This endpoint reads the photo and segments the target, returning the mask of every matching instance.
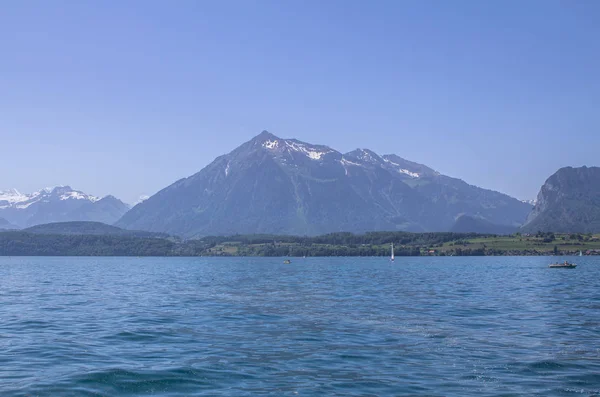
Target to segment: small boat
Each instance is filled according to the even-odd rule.
[[[579,256],[583,256],[582,252],[580,249]]]
[[[391,256],[390,261],[393,262],[394,262],[394,247],[392,242],[391,245]]]
[[[286,264],[290,264],[291,262],[291,260],[287,259],[282,263]]]
[[[549,268],[575,268],[577,265],[573,263],[570,263],[566,261],[563,263],[557,263],[551,264],[550,263]]]

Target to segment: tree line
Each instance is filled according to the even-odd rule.
[[[214,251],[215,246],[226,244],[235,244],[236,255],[257,256],[385,256],[390,254],[389,244],[393,242],[396,246],[395,255],[400,256],[413,256],[420,255],[420,246],[431,246],[462,238],[476,237],[476,234],[438,233],[375,232],[358,235],[350,233],[334,233],[321,236],[309,237],[262,235],[213,236],[184,241],[172,238],[146,238],[118,235],[79,235],[37,234],[15,231],[0,233],[0,255],[5,256],[178,256],[227,255],[224,251]]]
[[[496,236],[471,233],[442,232],[438,233],[372,232],[363,234],[335,233],[318,236],[247,235],[225,236],[211,236],[198,239],[182,240],[177,238],[147,237],[116,235],[82,235],[36,234],[20,231],[0,232],[0,256],[231,256],[269,256],[274,257],[291,256],[295,257],[328,256],[390,256],[390,243],[394,243],[396,256],[417,256],[428,253],[429,249],[436,249],[446,243],[449,249],[434,251],[435,255],[477,256],[482,255],[529,254],[542,254],[535,251],[511,251],[488,248],[470,248],[466,246],[469,239]],[[591,237],[576,234],[565,237],[575,242],[584,241]],[[555,239],[554,235],[540,233],[536,237],[546,240]]]

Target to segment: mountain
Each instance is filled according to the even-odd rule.
[[[17,226],[12,224],[7,220],[3,218],[0,218],[0,231],[7,230],[12,230],[21,229]]]
[[[23,194],[14,189],[0,192],[0,216],[20,227],[25,227],[52,222],[73,221],[96,221],[106,223],[115,223],[130,207],[113,196],[98,198],[73,189],[67,185],[51,188],[47,188],[31,194]]]
[[[586,233],[591,232],[600,232],[600,167],[584,167],[577,168],[569,167],[560,169],[546,180],[538,195],[536,204],[522,228],[524,232],[548,231],[569,233],[574,232]]]
[[[457,233],[468,233],[491,234],[507,235],[518,231],[518,227],[514,226],[494,224],[484,219],[466,215],[461,215],[449,231]]]
[[[99,235],[124,236],[146,238],[165,238],[169,235],[162,233],[156,233],[143,231],[127,230],[99,222],[83,221],[75,221],[71,222],[61,222],[38,225],[24,229],[23,232],[38,234],[67,235]]]
[[[381,156],[367,149],[359,149],[343,154],[327,146],[310,144],[293,139],[282,139],[265,131],[228,154],[219,157],[198,173],[178,181],[137,205],[115,224],[123,228],[162,232],[190,237],[209,235],[251,234],[257,233],[310,235],[339,231],[363,232],[377,230],[448,231],[460,214],[476,216],[496,224],[520,226],[529,212],[532,206],[500,193],[472,186],[461,180],[442,175],[427,166],[409,161],[393,154]]]

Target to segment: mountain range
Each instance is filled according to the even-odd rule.
[[[193,237],[214,235],[269,233],[278,234],[313,235],[339,231],[351,231],[357,233],[377,230],[430,231],[449,231],[461,215],[467,215],[494,225],[518,228],[527,218],[532,206],[504,194],[470,185],[462,180],[446,176],[424,165],[406,160],[394,154],[380,155],[368,149],[359,149],[343,154],[327,146],[310,144],[293,139],[283,139],[264,131],[228,154],[219,157],[198,173],[178,181],[135,206],[115,224],[119,227]]]
[[[404,159],[394,154],[380,155],[368,149],[358,149],[344,154],[327,146],[311,144],[294,139],[283,139],[263,130],[259,135],[227,154],[221,156],[194,175],[181,179],[150,197],[142,196],[131,211],[129,206],[113,196],[98,198],[66,186],[46,188],[31,194],[23,194],[14,189],[0,191],[0,230],[11,230],[58,222],[72,222],[39,229],[33,228],[32,232],[81,234],[98,229],[98,222],[141,233],[150,232],[191,238],[211,235],[272,234],[314,235],[342,231],[361,233],[372,231],[442,231],[504,234],[520,231],[528,233],[542,231],[575,233],[600,232],[600,167],[562,168],[547,179],[535,200],[520,201],[501,193],[481,188],[442,174],[425,165]],[[116,229],[106,226],[100,232],[114,234]]]
[[[113,196],[108,196],[101,198],[95,197],[73,189],[68,186],[60,186],[52,188],[46,188],[31,194],[24,194],[14,189],[0,191],[0,216],[11,226],[7,227],[0,226],[5,229],[24,228],[40,224],[55,222],[78,221],[95,221],[110,224],[114,223],[129,210],[129,206]]]

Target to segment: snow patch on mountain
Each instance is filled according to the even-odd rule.
[[[261,145],[264,147],[268,149],[274,149],[278,147],[279,143],[279,141],[277,140],[267,140]]]
[[[394,162],[393,161],[386,158],[382,159],[387,163],[390,164],[396,168],[397,172],[408,175],[409,176],[413,178],[419,178],[420,176],[419,174],[415,172],[411,172],[411,171],[404,168],[399,164]]]
[[[28,200],[26,201],[17,203],[13,205],[13,208],[21,209],[25,209],[29,207],[31,205],[39,201],[40,200]]]
[[[4,206],[5,205],[7,206],[8,204],[15,203],[27,200],[28,196],[19,192],[18,190],[14,189],[10,189],[5,191],[0,191],[0,203],[5,202]],[[1,204],[0,207],[2,206]]]
[[[143,202],[149,199],[151,197],[147,195],[141,195],[135,203],[133,204],[134,206]]]
[[[351,161],[344,158],[343,157],[340,161],[341,164],[344,165],[361,166],[362,166],[361,164],[354,162]]]
[[[325,155],[334,151],[330,149],[318,149],[305,144],[299,142],[289,141],[285,141],[285,145],[290,149],[294,151],[299,152],[304,154],[313,160],[319,160]]]
[[[398,172],[406,174],[414,178],[418,178],[420,175],[418,173],[410,172],[409,170],[403,169],[399,169]]]
[[[59,199],[62,200],[67,200],[71,199],[80,200],[88,200],[92,202],[96,202],[100,199],[94,196],[88,195],[78,191],[70,191],[62,194],[61,195]]]
[[[335,151],[324,146],[318,146],[312,145],[293,139],[281,139],[269,133],[264,132],[256,138],[265,139],[261,141],[261,146],[266,149],[278,154],[289,153],[300,153],[312,160],[321,160],[326,155]],[[285,158],[281,158],[282,161],[285,161]]]
[[[355,166],[362,167],[362,165],[358,163],[354,162],[353,162],[342,157],[341,161],[340,159],[339,161],[344,168],[345,170],[345,175],[348,175],[348,166]]]

